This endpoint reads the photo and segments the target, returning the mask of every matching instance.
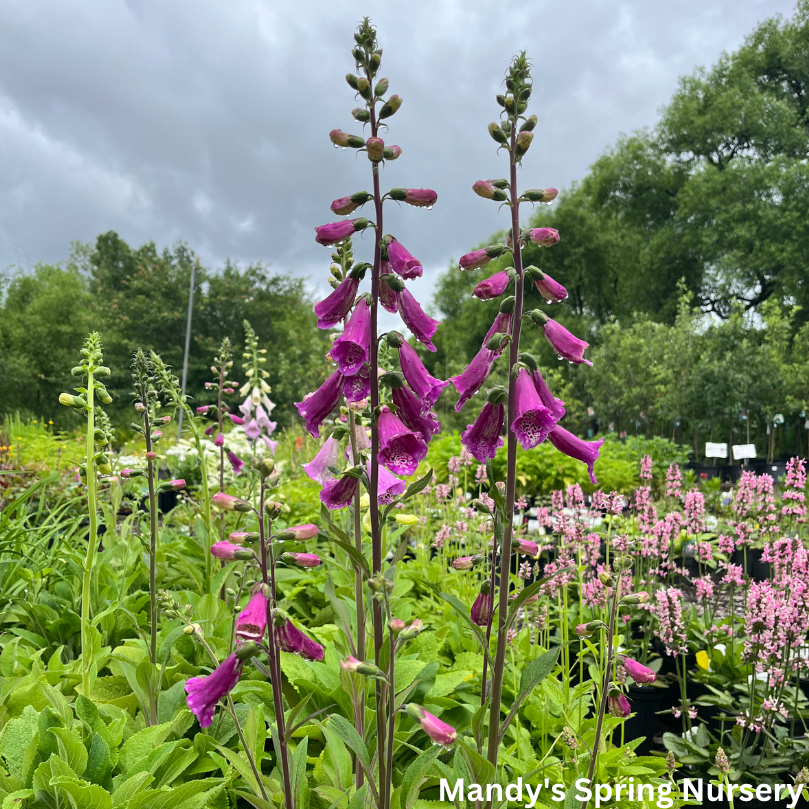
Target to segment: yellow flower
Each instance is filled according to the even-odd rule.
[[[696,659],[698,666],[702,669],[706,671],[710,671],[710,658],[706,650],[701,650],[696,653]]]
[[[370,504],[370,496],[366,493],[361,496],[360,501],[360,507],[363,509],[369,508]]]
[[[408,514],[397,514],[395,517],[396,522],[402,525],[410,526],[418,523],[418,518],[416,515]]]
[[[36,424],[39,422],[37,420],[32,420],[34,421],[31,423]]]

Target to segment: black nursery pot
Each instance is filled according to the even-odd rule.
[[[641,686],[632,684],[628,686],[628,696],[633,714],[623,723],[625,743],[630,742],[640,737],[644,737],[642,742],[634,749],[638,755],[647,755],[654,747],[654,738],[658,725],[659,718],[657,712],[661,710],[666,693],[668,689],[659,688],[652,686]],[[621,738],[621,731],[620,727],[614,731],[613,744],[620,744]]]

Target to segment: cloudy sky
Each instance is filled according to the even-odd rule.
[[[643,0],[513,0],[509,4],[480,0],[415,0],[369,4],[310,0],[73,0],[0,1],[0,268],[64,260],[72,240],[88,241],[113,228],[133,246],[152,239],[161,247],[183,239],[211,266],[228,257],[244,262],[261,260],[324,287],[329,251],[313,243],[313,227],[334,218],[327,207],[333,198],[369,187],[367,158],[332,148],[327,136],[331,128],[358,130],[349,113],[356,104],[343,76],[354,67],[349,51],[358,18],[368,13],[377,26],[384,52],[382,73],[405,101],[385,139],[402,146],[403,156],[385,169],[385,186],[433,187],[440,198],[433,212],[391,207],[385,224],[425,263],[425,278],[413,291],[426,300],[437,272],[506,221],[495,205],[475,197],[470,188],[475,179],[504,175],[504,165],[485,129],[498,112],[494,99],[512,54],[525,48],[534,63],[535,90],[531,105],[541,121],[523,174],[528,185],[564,187],[577,178],[618,135],[655,122],[658,111],[676,87],[678,77],[738,46],[755,24],[775,12],[790,16],[794,4],[785,0],[684,0],[672,4]]]

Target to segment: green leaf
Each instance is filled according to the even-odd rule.
[[[23,789],[21,790],[17,790],[8,794],[4,797],[2,805],[0,809],[25,809],[28,799],[34,797],[34,789]]]
[[[37,736],[38,714],[32,706],[27,705],[19,718],[10,720],[5,726],[0,734],[0,755],[5,760],[9,773],[19,778],[22,777],[23,761],[26,749],[31,741]]]
[[[353,751],[368,773],[370,772],[370,761],[367,747],[354,726],[343,717],[338,714],[329,716],[328,723],[329,728]]]
[[[405,796],[404,809],[410,809],[418,799],[421,786],[429,776],[429,771],[433,761],[441,751],[440,746],[432,746],[423,752],[412,762],[407,767],[401,786],[401,794]]]
[[[73,809],[112,809],[111,797],[107,791],[99,786],[90,784],[85,781],[78,781],[64,777],[56,777],[51,779],[51,783],[59,792],[67,794]]]
[[[304,809],[308,802],[309,789],[306,780],[306,773],[308,741],[308,737],[304,736],[296,747],[292,756],[290,777],[292,782],[292,793],[295,797],[296,805],[299,809]]]
[[[136,772],[135,767],[139,765],[141,761],[145,760],[154,749],[163,742],[172,730],[173,722],[168,722],[163,724],[146,728],[131,736],[124,744],[121,749],[119,763],[122,770],[127,776]]]
[[[402,496],[400,501],[406,501],[423,491],[430,483],[433,477],[433,471],[431,468],[424,476],[410,485]]]
[[[345,551],[357,567],[361,569],[366,577],[370,577],[370,569],[364,556],[358,552],[356,548],[350,543],[326,534],[327,539]]]
[[[59,752],[59,756],[77,775],[81,776],[84,772],[86,768],[88,760],[88,753],[83,744],[72,731],[66,728],[58,727],[49,728],[49,733],[53,734],[56,738]]]
[[[139,772],[127,779],[116,788],[112,796],[112,805],[113,809],[120,809],[133,798],[149,787],[155,778],[149,773],[145,772]]]
[[[83,773],[84,779],[95,784],[104,785],[109,777],[113,767],[113,763],[110,752],[110,747],[106,740],[98,733],[93,733],[86,767]]]

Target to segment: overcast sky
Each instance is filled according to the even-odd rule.
[[[790,16],[794,3],[783,0],[682,0],[675,2],[596,0],[443,0],[361,3],[302,0],[0,0],[0,268],[64,260],[72,240],[91,241],[112,228],[133,246],[151,239],[162,247],[183,239],[211,266],[225,260],[264,261],[325,288],[329,251],[315,244],[313,227],[336,218],[328,210],[331,199],[369,187],[369,164],[365,156],[333,149],[327,137],[331,128],[360,131],[349,115],[356,102],[343,77],[354,67],[350,52],[357,20],[368,13],[377,27],[384,52],[382,73],[405,102],[384,138],[402,147],[404,155],[385,169],[384,186],[432,187],[440,194],[433,212],[391,206],[385,224],[425,265],[425,279],[411,288],[426,303],[437,272],[506,221],[495,204],[477,198],[470,189],[475,179],[503,176],[504,167],[485,128],[498,112],[494,99],[512,54],[525,48],[534,63],[533,110],[541,121],[523,173],[527,185],[566,187],[621,133],[655,123],[658,111],[676,88],[678,77],[738,46],[757,22],[777,12]]]

